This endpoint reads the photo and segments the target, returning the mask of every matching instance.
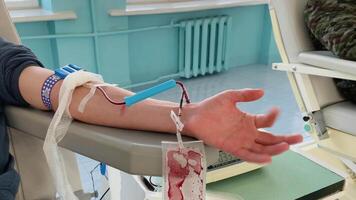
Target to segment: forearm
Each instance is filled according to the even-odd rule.
[[[107,101],[103,95],[98,90],[96,93],[86,106],[84,113],[80,113],[78,110],[78,106],[83,97],[89,92],[89,89],[84,87],[78,87],[74,92],[70,108],[70,112],[73,118],[87,123],[122,128],[141,130],[165,132],[175,132],[175,127],[170,118],[170,110],[178,111],[178,104],[170,102],[151,99],[143,101],[133,106],[129,107],[114,105]],[[22,95],[27,102],[35,108],[46,109],[41,100],[41,88],[47,77],[54,73],[50,70],[36,67],[29,67],[23,71],[20,77],[20,90]],[[132,95],[132,93],[123,89],[115,87],[105,87],[106,91],[111,98],[118,100],[122,100],[125,96]],[[61,80],[54,87],[51,94],[51,100],[54,110],[57,108],[59,92],[62,82]]]

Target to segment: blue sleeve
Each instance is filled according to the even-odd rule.
[[[30,49],[26,47],[21,45],[17,45],[6,41],[0,37],[0,103],[16,105],[20,106],[24,106],[28,105],[21,95],[19,88],[19,78],[22,70],[29,66],[39,66],[44,67],[41,63]]]

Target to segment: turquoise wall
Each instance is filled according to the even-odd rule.
[[[277,52],[271,32],[271,23],[269,19],[268,9],[266,5],[240,7],[182,13],[170,14],[112,17],[108,15],[108,9],[122,8],[125,3],[118,0],[47,0],[42,2],[43,8],[55,11],[72,10],[77,14],[78,18],[74,20],[26,23],[17,23],[16,26],[24,44],[30,46],[48,68],[56,68],[68,63],[75,63],[91,71],[102,74],[107,82],[117,83],[123,86],[127,86],[144,83],[164,77],[176,76],[178,72],[178,28],[170,25],[172,21],[178,21],[189,18],[219,15],[228,15],[232,17],[232,33],[229,41],[230,51],[228,58],[229,67],[236,67],[251,64],[267,64],[280,59]]]

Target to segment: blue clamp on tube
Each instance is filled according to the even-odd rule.
[[[130,106],[145,99],[160,93],[164,91],[168,90],[176,86],[176,81],[174,80],[170,80],[155,86],[139,92],[134,95],[130,96],[124,98],[125,104],[126,106]]]
[[[63,79],[70,74],[75,72],[78,71],[82,70],[81,68],[77,66],[72,64],[69,64],[61,68],[57,69],[55,69],[55,75],[59,77],[61,79]]]
[[[107,171],[106,167],[107,168],[105,163],[100,163],[100,171],[101,175],[105,176],[106,174],[106,169]]]

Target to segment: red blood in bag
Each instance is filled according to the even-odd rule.
[[[190,162],[190,166],[193,167],[193,168],[195,172],[196,173],[200,175],[200,174],[202,170],[202,166],[201,159],[202,155],[201,154],[194,151],[189,151],[188,154],[188,158],[189,160],[193,160],[198,163],[194,164],[196,165],[192,165]],[[189,164],[189,161],[188,162]]]
[[[168,173],[168,196],[169,200],[187,200],[189,199],[184,199],[184,195],[182,189],[183,184],[187,181],[191,181],[187,184],[194,182],[200,182],[199,186],[203,183],[202,176],[202,155],[196,151],[183,149],[185,150],[178,151],[180,150],[172,150],[168,151],[167,156],[167,164],[169,172]],[[197,188],[192,187],[190,193],[197,193],[202,194],[202,188],[197,189],[200,191],[192,191]],[[199,180],[187,180],[187,177],[191,179],[198,176]],[[195,176],[190,175],[191,171],[195,172]],[[202,195],[199,195],[199,200],[203,200]]]

